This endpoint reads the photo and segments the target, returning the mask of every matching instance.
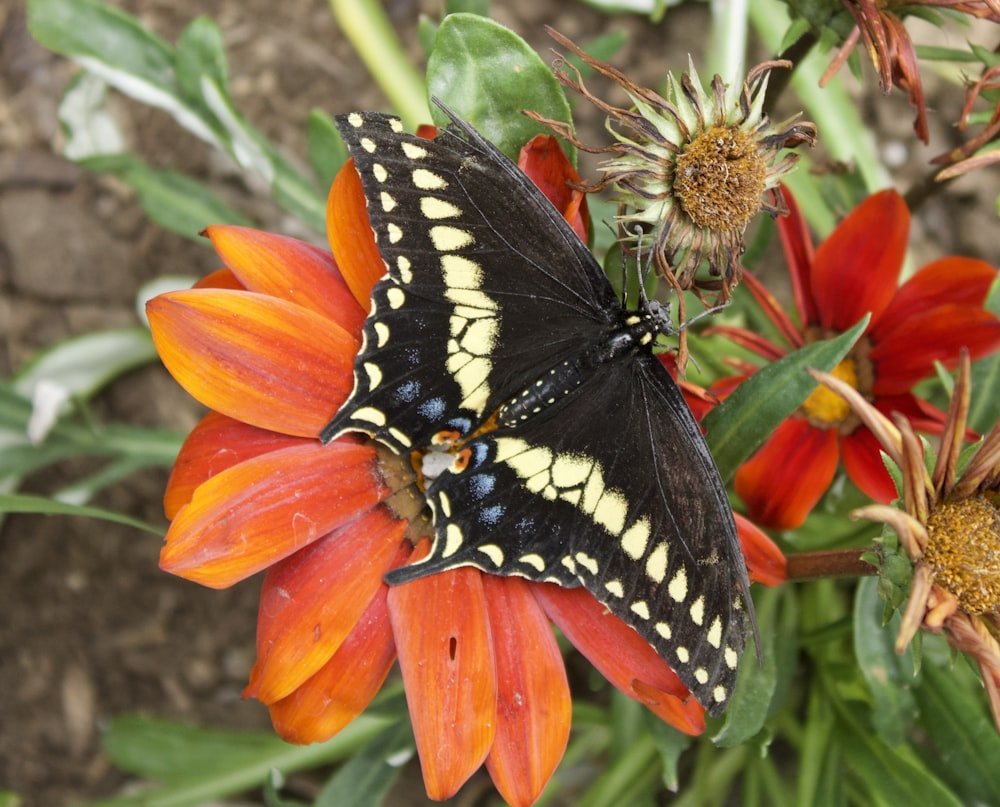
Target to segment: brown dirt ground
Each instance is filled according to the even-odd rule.
[[[208,591],[157,570],[158,541],[133,529],[76,519],[15,516],[7,520],[0,535],[0,788],[20,793],[28,806],[74,803],[117,793],[125,782],[100,753],[99,731],[110,716],[134,712],[228,728],[267,728],[266,710],[238,697],[252,662],[257,589],[252,582],[224,592]],[[166,273],[206,274],[218,265],[209,249],[149,225],[129,191],[118,183],[86,173],[60,158],[56,106],[75,67],[40,48],[26,32],[23,0],[0,7],[0,372],[8,375],[47,344],[96,329],[135,323],[134,296],[141,283]],[[305,117],[314,106],[332,113],[386,106],[321,0],[220,0],[209,9],[225,31],[236,100],[252,121],[293,155],[305,155]],[[523,35],[543,54],[549,50],[541,25],[551,23],[568,35],[586,37],[615,26],[633,34],[629,73],[641,83],[655,86],[665,69],[683,67],[683,57],[707,16],[703,3],[671,12],[656,28],[638,18],[609,19],[581,6],[546,0],[495,3],[495,17]],[[956,250],[1000,262],[1000,240],[992,208],[995,174],[957,183],[944,198],[929,204],[915,227],[915,240],[933,256]],[[158,366],[120,378],[96,403],[97,419],[189,430],[201,413]],[[180,169],[209,180],[218,178],[219,168],[202,145],[182,133],[166,115],[121,102],[133,147],[156,166]],[[167,473],[139,473],[97,503],[161,523],[160,497]],[[169,41],[206,6],[191,0],[130,0],[120,3]],[[861,100],[889,140],[912,143],[905,101],[866,97]],[[230,197],[265,229],[301,236],[281,213],[243,187],[229,187]],[[926,158],[953,142],[947,127],[961,101],[951,96],[933,112],[935,148],[912,150],[909,164],[919,171]],[[436,4],[397,0],[386,5],[405,42],[412,43],[419,12],[437,13]],[[70,467],[44,472],[31,480],[30,490],[50,491],[74,476]],[[457,797],[455,804],[486,804],[488,789],[482,782]],[[391,803],[423,804],[420,786],[411,786]]]

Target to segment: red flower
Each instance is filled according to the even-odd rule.
[[[192,290],[161,295],[147,305],[154,339],[165,366],[193,396],[213,410],[190,434],[178,458],[164,500],[171,522],[161,557],[161,568],[208,586],[223,588],[265,569],[258,625],[258,656],[245,694],[266,703],[277,731],[290,742],[315,742],[335,734],[368,706],[398,656],[428,796],[438,800],[452,795],[484,761],[502,797],[513,805],[531,805],[540,794],[566,748],[572,707],[565,671],[550,621],[617,687],[686,734],[698,734],[705,728],[703,709],[649,645],[584,591],[486,575],[472,568],[455,569],[390,589],[381,581],[386,571],[425,555],[427,526],[408,463],[365,440],[349,436],[323,446],[316,437],[351,391],[353,362],[372,286],[384,271],[367,219],[360,181],[350,164],[336,178],[327,204],[332,254],[288,238],[236,227],[211,227],[206,231],[226,267]],[[555,153],[543,143],[527,152],[521,165],[534,178],[541,153],[560,208],[581,233],[585,217],[579,193],[567,191],[565,179],[577,177],[559,152],[558,180],[551,179]],[[762,542],[765,576],[773,575],[773,555]]]
[[[935,361],[953,369],[964,345],[975,359],[1000,348],[1000,321],[982,307],[997,272],[991,265],[973,258],[946,257],[925,266],[901,286],[897,286],[907,244],[910,215],[900,195],[889,189],[875,194],[857,206],[815,252],[793,198],[786,192],[791,214],[778,224],[789,268],[799,324],[794,323],[760,282],[747,274],[747,286],[791,349],[847,331],[868,311],[872,316],[866,332],[832,374],[855,387],[883,413],[900,412],[920,430],[941,433],[943,414],[911,393],[912,386],[933,372]],[[876,439],[838,395],[820,387],[804,403],[737,472],[734,485],[754,521],[772,529],[792,529],[800,525],[829,486],[841,458],[850,479],[876,501],[887,502],[895,498],[895,488],[881,460]],[[722,327],[715,329],[767,359],[779,359],[787,350],[741,328]]]

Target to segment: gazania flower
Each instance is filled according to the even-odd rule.
[[[747,273],[746,285],[775,325],[787,348],[741,328],[719,327],[714,329],[768,360],[777,360],[789,350],[844,332],[870,311],[871,319],[865,334],[832,374],[854,387],[882,413],[900,412],[922,431],[940,432],[943,415],[910,392],[915,383],[933,373],[935,361],[953,369],[964,345],[975,359],[1000,348],[1000,322],[982,306],[998,272],[977,258],[949,257],[928,264],[901,286],[897,286],[905,255],[910,215],[900,195],[889,189],[872,195],[858,206],[815,251],[793,199],[789,196],[790,215],[777,222],[789,269],[799,323],[793,322],[759,281]],[[896,492],[880,458],[876,440],[842,398],[820,387],[803,403],[796,415],[784,422],[735,475],[735,488],[754,522],[773,529],[792,529],[800,525],[831,483],[840,458],[850,479],[876,501],[889,502]]]
[[[896,84],[907,91],[911,105],[916,109],[915,133],[926,144],[929,138],[925,103],[915,46],[903,22],[902,15],[921,9],[925,15],[927,7],[946,9],[976,17],[1000,22],[1000,0],[841,0],[854,20],[855,25],[821,80],[821,87],[839,70],[861,38],[877,73],[883,92],[887,95]]]
[[[723,299],[740,278],[745,227],[761,209],[773,214],[784,210],[777,186],[781,178],[791,170],[799,156],[784,150],[815,142],[815,125],[792,118],[774,126],[762,109],[769,70],[775,67],[790,67],[788,62],[767,62],[752,69],[742,86],[728,86],[716,75],[707,94],[693,66],[678,81],[668,74],[666,98],[636,84],[615,68],[591,57],[556,31],[547,29],[551,36],[590,67],[622,86],[635,108],[617,108],[589,93],[575,68],[565,63],[556,76],[609,115],[608,128],[618,142],[605,148],[590,148],[577,141],[565,125],[545,121],[578,147],[588,151],[610,154],[601,181],[586,189],[593,192],[613,184],[620,197],[619,219],[623,242],[653,256],[662,275],[678,289],[718,288],[721,282]],[[714,280],[696,281],[696,272],[705,261]]]
[[[980,669],[996,727],[1000,730],[1000,516],[1000,425],[994,427],[972,455],[960,476],[956,472],[965,434],[970,397],[970,364],[968,354],[963,355],[933,472],[928,474],[923,445],[905,419],[897,416],[894,424],[847,385],[825,376],[824,382],[840,392],[876,435],[884,449],[901,470],[903,510],[884,505],[870,505],[853,515],[880,521],[892,528],[913,563],[913,580],[896,645],[897,652],[903,652],[919,628],[944,635],[951,646],[971,656]]]
[[[681,731],[694,735],[704,730],[704,712],[674,673],[634,631],[612,616],[587,591],[490,576],[471,568],[456,569],[390,589],[381,580],[386,571],[426,555],[429,527],[409,463],[363,439],[348,436],[323,446],[317,435],[351,391],[353,363],[372,286],[384,270],[367,219],[360,181],[349,164],[337,177],[328,201],[328,228],[333,254],[288,238],[236,227],[211,227],[206,231],[226,267],[192,290],[161,295],[147,305],[154,339],[166,367],[193,396],[213,410],[192,432],[181,451],[165,495],[165,510],[172,521],[160,559],[164,570],[221,589],[264,570],[257,638],[258,657],[245,694],[266,703],[278,733],[291,742],[306,743],[330,738],[368,706],[398,657],[428,796],[437,800],[452,795],[484,761],[502,797],[512,805],[529,805],[538,797],[564,752],[570,725],[570,692],[551,622],[617,687]],[[544,139],[522,153],[522,167],[532,176],[548,173],[559,206],[578,230],[584,225],[580,194],[567,189],[566,180],[577,178],[562,154]],[[780,578],[784,560],[765,536],[748,528],[741,532],[749,554],[767,580]],[[552,179],[557,154],[563,178]]]

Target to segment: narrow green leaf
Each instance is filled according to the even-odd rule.
[[[742,462],[756,450],[781,422],[791,415],[818,385],[805,371],[808,367],[829,372],[841,361],[863,332],[869,319],[867,315],[851,329],[829,340],[808,345],[764,367],[744,382],[721,404],[713,409],[703,420],[702,425],[707,431],[707,442],[724,480],[728,481]]]
[[[871,718],[873,727],[888,744],[894,746],[902,743],[912,724],[916,713],[916,706],[911,689],[915,673],[911,651],[901,656],[896,654],[894,645],[899,619],[898,614],[888,626],[881,623],[884,606],[878,593],[879,581],[875,576],[860,580],[855,592],[853,640],[855,652],[860,670],[866,681],[874,702]]]
[[[186,26],[177,41],[176,50],[176,75],[181,95],[189,102],[195,105],[202,105],[202,79],[207,76],[221,86],[228,86],[228,63],[224,47],[222,32],[216,23],[207,17],[198,17]]]
[[[337,173],[347,160],[347,151],[330,115],[319,109],[313,109],[309,115],[307,126],[308,147],[310,163],[320,188],[330,188]]]
[[[984,435],[1000,420],[1000,352],[973,363],[972,368],[971,401],[969,415],[969,426]]]
[[[775,646],[776,626],[779,604],[784,598],[784,592],[777,588],[761,590],[755,597],[755,609],[762,647],[763,665],[759,665],[756,656],[748,647],[742,659],[734,692],[725,713],[723,727],[712,739],[718,747],[730,747],[738,745],[754,737],[760,732],[769,713],[775,693],[778,666]]]
[[[157,355],[149,333],[146,329],[137,327],[94,332],[62,341],[46,349],[20,370],[13,379],[13,390],[29,400],[39,381],[46,380],[57,383],[67,391],[70,397],[86,399],[101,389],[109,382],[131,369],[156,360]]]
[[[936,768],[965,798],[967,803],[1000,804],[1000,738],[984,707],[978,681],[974,688],[959,685],[957,670],[943,668],[928,661],[922,667],[922,681],[914,693],[921,712],[921,725],[932,741],[934,748],[929,754]]]
[[[403,770],[403,766],[416,752],[411,726],[406,718],[397,723],[386,728],[361,751],[344,764],[327,782],[314,802],[312,807],[381,807],[384,798]]]
[[[570,108],[561,86],[556,80],[551,70],[523,40],[510,30],[491,20],[472,14],[455,14],[446,18],[440,26],[433,51],[428,61],[427,78],[429,95],[438,98],[514,160],[520,148],[538,133],[551,134],[550,130],[523,115],[523,110],[532,110],[545,117],[570,123]],[[442,111],[434,107],[432,113],[440,126],[448,122]],[[575,161],[575,151],[568,151],[570,158]]]
[[[682,753],[693,744],[693,739],[648,713],[647,721],[649,730],[656,747],[661,765],[663,785],[670,791],[676,792],[680,785],[679,763]]]
[[[0,513],[21,513],[41,515],[66,515],[100,519],[130,526],[162,537],[164,533],[162,528],[156,527],[145,522],[116,512],[94,507],[69,504],[41,496],[21,494],[2,494],[0,498]]]

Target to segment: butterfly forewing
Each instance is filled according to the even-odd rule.
[[[568,586],[582,585],[651,643],[706,708],[717,714],[729,697],[745,639],[741,597],[748,603],[748,584],[725,491],[700,432],[675,383],[650,350],[660,325],[647,306],[639,312],[625,312],[593,256],[555,209],[513,163],[458,118],[433,141],[404,134],[398,120],[383,115],[354,113],[337,119],[364,186],[372,228],[389,272],[375,287],[355,370],[355,391],[322,435],[328,440],[346,431],[364,431],[400,453],[442,451],[445,461],[424,477],[436,535],[426,560],[386,575],[392,585],[462,565]]]

